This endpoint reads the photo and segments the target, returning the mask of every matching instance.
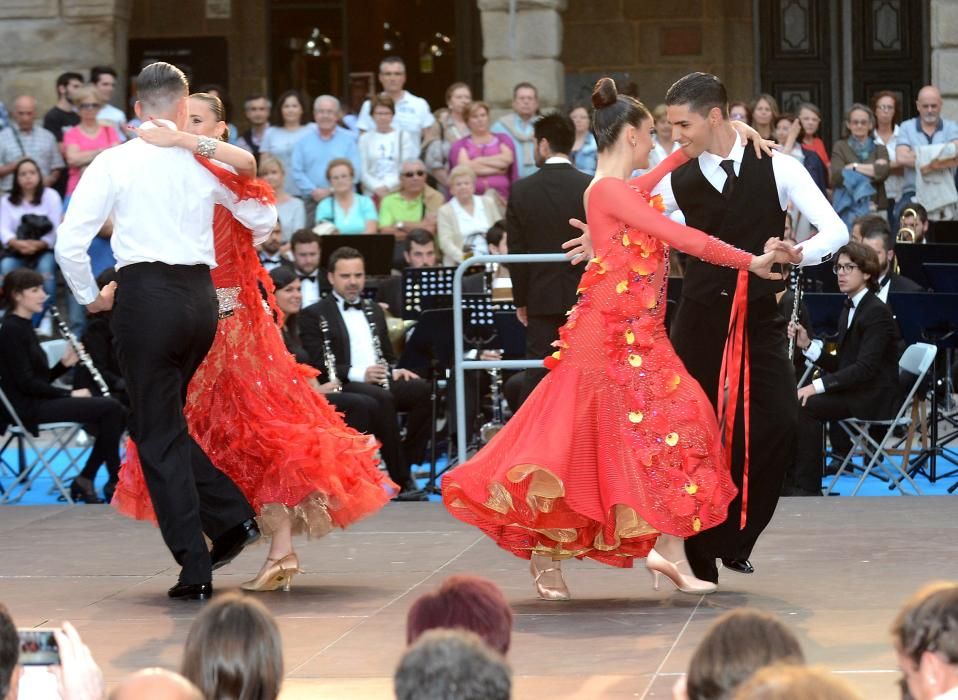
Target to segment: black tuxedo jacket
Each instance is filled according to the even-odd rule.
[[[890,279],[887,283],[890,288],[889,292],[921,292],[926,291],[919,284],[908,278],[895,273],[890,273],[888,277]]]
[[[336,359],[336,378],[343,384],[348,383],[348,374],[351,363],[350,344],[347,329],[340,310],[339,303],[333,295],[329,295],[318,302],[302,310],[299,315],[299,332],[302,343],[309,357],[309,364],[320,371],[319,383],[325,383],[332,380],[327,375],[324,360],[324,338],[320,324],[321,317],[326,319],[329,330],[329,339],[332,351]],[[391,366],[397,361],[389,338],[384,311],[378,304],[367,299],[363,299],[364,313],[372,317],[384,356]]]
[[[893,417],[901,402],[898,365],[898,329],[890,308],[872,292],[867,292],[855,310],[851,326],[847,327],[848,310],[844,308],[839,318],[837,356],[822,352],[816,363],[826,371],[822,378],[827,395],[840,393],[846,398],[855,417],[866,419],[888,419]]]
[[[562,253],[562,243],[579,235],[579,231],[568,224],[569,218],[576,218],[585,222],[583,195],[593,177],[575,169],[571,164],[545,164],[535,173],[514,183],[511,188],[506,215],[506,225],[510,254],[536,253]],[[582,273],[582,268],[571,264],[537,263],[510,266],[515,306],[526,306],[529,315],[563,315],[576,301],[576,292]]]

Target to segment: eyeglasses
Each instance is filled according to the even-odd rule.
[[[877,111],[894,111],[895,107],[894,105],[877,105],[876,108]]]
[[[100,107],[100,103],[82,103],[78,105],[78,109],[96,109]]]
[[[833,270],[835,274],[850,273],[858,269],[860,269],[859,266],[853,263],[846,263],[844,264],[838,263],[833,266]]]
[[[425,175],[425,171],[420,169],[419,170],[403,172],[402,176],[407,178],[416,177],[416,176],[421,177]]]

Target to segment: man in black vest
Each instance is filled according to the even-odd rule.
[[[592,178],[574,167],[569,158],[575,139],[575,128],[567,116],[553,113],[539,119],[534,126],[535,153],[537,172],[514,183],[511,190],[506,215],[510,254],[559,253],[563,243],[574,230],[569,224],[570,218],[585,220],[583,195]],[[566,312],[576,303],[577,289],[582,271],[572,266],[552,263],[517,264],[510,267],[518,319],[527,327],[526,353],[529,359],[544,359],[554,351],[551,345],[558,337],[558,329],[566,322]],[[520,399],[524,400],[545,375],[545,370],[534,369],[524,372],[525,380]]]
[[[796,265],[817,265],[848,241],[848,232],[801,163],[783,154],[759,160],[751,149],[745,149],[729,123],[725,86],[713,75],[693,72],[673,84],[665,97],[674,138],[693,159],[663,179],[653,193],[662,195],[668,212],[682,211],[686,223],[753,254],[761,254],[768,245],[789,247]],[[687,539],[686,552],[694,574],[703,580],[718,581],[716,559],[720,557],[727,568],[743,573],[752,573],[749,557],[755,542],[774,514],[787,465],[792,461],[797,417],[794,375],[786,355],[786,320],[778,313],[775,295],[784,283],[750,276],[747,313],[750,383],[748,390],[749,443],[746,516],[742,525],[743,481],[745,462],[745,410],[736,414],[732,451],[732,475],[741,493],[730,505],[726,523]],[[675,351],[712,401],[717,406],[720,374],[737,271],[689,258],[679,308],[670,332]],[[784,212],[789,200],[820,232],[795,248],[776,239],[783,234]]]

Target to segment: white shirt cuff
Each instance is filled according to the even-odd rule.
[[[365,382],[365,376],[366,368],[362,368],[351,366],[349,369],[347,376],[348,381],[352,382],[361,383]]]
[[[805,357],[812,362],[816,362],[820,356],[823,348],[823,342],[818,339],[813,339],[808,347],[802,351]]]
[[[816,394],[821,394],[825,393],[825,389],[823,381],[820,377],[813,380],[812,385],[814,387]]]

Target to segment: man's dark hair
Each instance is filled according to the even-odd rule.
[[[548,142],[552,153],[567,154],[571,153],[575,142],[575,128],[570,118],[558,112],[552,112],[536,120],[534,124],[534,137],[537,142],[544,139]]]
[[[347,260],[358,259],[365,262],[363,254],[356,249],[348,246],[343,246],[336,249],[331,255],[328,262],[328,272],[335,273],[337,263],[341,260]]]
[[[487,231],[485,235],[486,241],[488,245],[493,246],[491,245],[499,246],[507,232],[504,220],[499,220],[492,225]]]
[[[860,230],[862,241],[873,239],[882,239],[885,251],[893,251],[895,247],[896,239],[891,233],[887,220],[883,216],[878,216],[879,221],[868,221],[860,223]]]
[[[380,61],[379,68],[381,71],[384,64],[398,64],[402,65],[405,70],[406,65],[402,57],[397,56],[393,55],[384,58]]]
[[[411,244],[416,243],[417,245],[424,246],[430,244],[430,243],[435,244],[435,239],[432,233],[426,229],[416,228],[409,231],[403,247],[405,252],[409,252],[411,249]]]
[[[690,110],[706,117],[713,108],[719,108],[724,119],[728,119],[728,99],[726,89],[723,83],[714,75],[702,72],[696,72],[687,75],[672,84],[666,94],[665,101],[667,105],[687,105]]]
[[[18,661],[20,644],[17,629],[6,607],[0,603],[0,698],[5,698],[9,692],[13,673]]]
[[[272,107],[272,100],[265,94],[258,93],[256,94],[248,95],[244,100],[244,109],[250,102],[262,99],[265,100],[270,108]]]
[[[513,89],[513,99],[517,96],[518,91],[521,89],[531,89],[535,94],[538,100],[538,90],[535,85],[530,82],[524,81],[516,84]]]
[[[902,210],[902,217],[910,209],[914,211],[917,215],[922,224],[927,223],[928,219],[927,211],[924,206],[916,202],[912,201],[905,206]]]
[[[66,87],[72,81],[77,80],[75,81],[83,82],[83,77],[80,73],[74,72],[66,72],[59,75],[56,81],[57,88],[62,87]]]
[[[177,100],[189,94],[189,86],[185,74],[177,67],[165,62],[155,62],[145,67],[136,78],[137,100],[149,111],[154,110],[165,111]]]
[[[511,696],[511,670],[501,655],[486,646],[476,634],[462,630],[434,629],[424,634],[406,651],[394,675],[394,689],[397,700],[446,700],[453,697],[459,700],[508,700]]]
[[[844,255],[864,273],[869,275],[866,285],[870,291],[875,292],[879,291],[879,276],[881,272],[881,265],[876,251],[863,243],[851,241],[836,252],[834,260],[837,265],[840,256]]]
[[[309,228],[303,228],[294,232],[290,239],[290,245],[292,251],[299,245],[315,243],[321,246],[321,237]]]
[[[958,664],[958,584],[938,582],[927,585],[917,592],[902,608],[892,626],[892,632],[897,650],[916,664],[920,662],[922,654],[926,652],[936,653],[945,659],[950,665]]]
[[[90,75],[90,82],[96,84],[102,75],[110,75],[116,78],[118,77],[115,69],[109,66],[101,66],[103,65],[91,68]]]

